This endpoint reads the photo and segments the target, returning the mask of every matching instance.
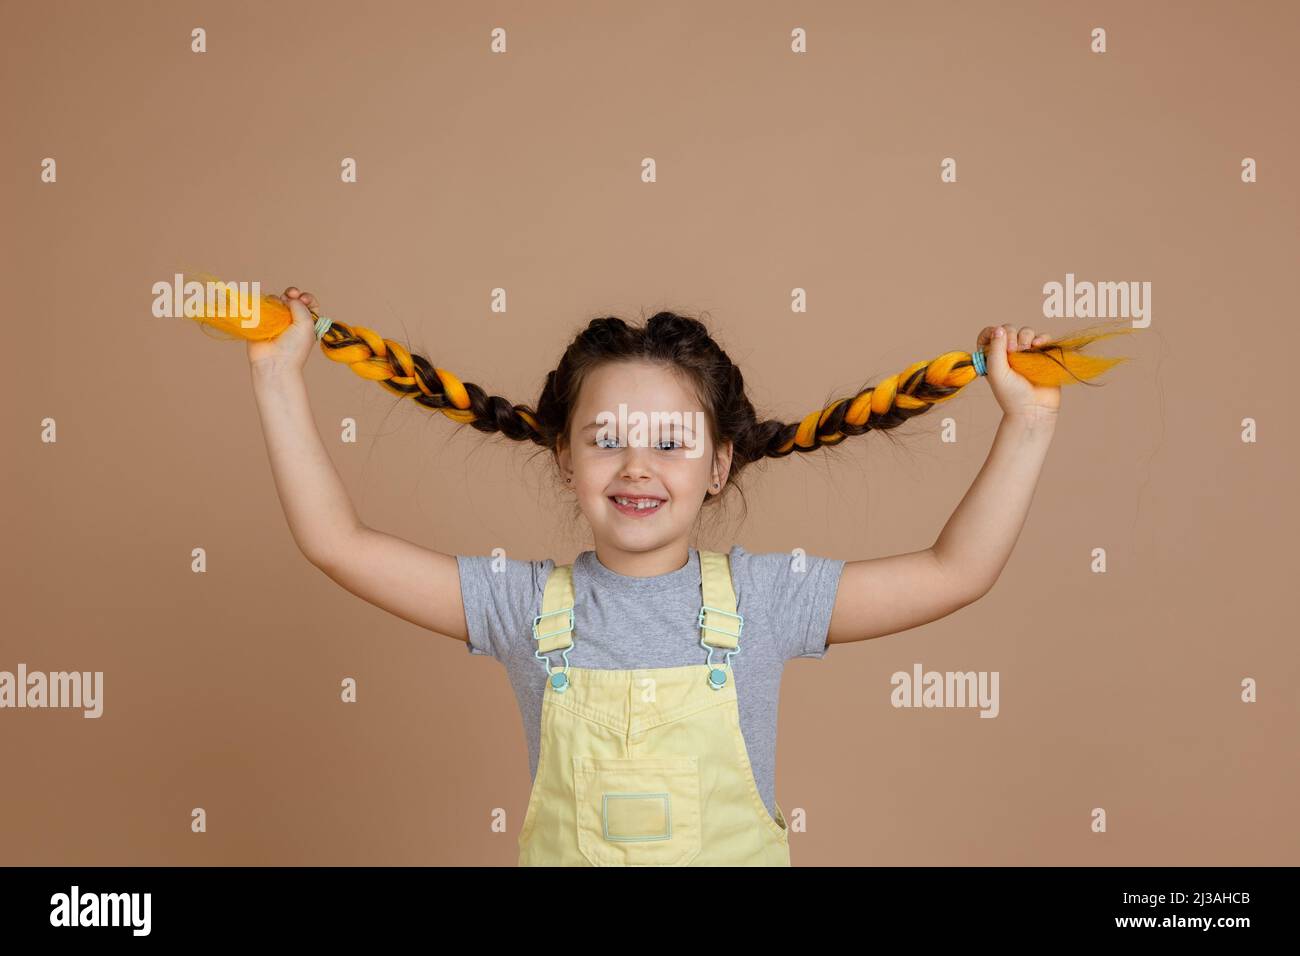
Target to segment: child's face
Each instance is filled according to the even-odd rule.
[[[731,457],[730,444],[715,450],[700,401],[671,370],[645,362],[617,362],[603,365],[585,378],[569,432],[570,443],[559,452],[559,463],[592,527],[597,544],[614,551],[637,552],[684,547],[706,494],[720,492],[725,483]],[[622,511],[612,498],[625,495],[640,495],[662,499],[653,510]]]

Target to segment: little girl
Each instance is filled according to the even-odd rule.
[[[469,653],[495,657],[507,668],[528,737],[532,791],[519,837],[520,865],[790,865],[787,823],[773,794],[778,694],[783,664],[794,657],[821,659],[830,645],[865,640],[932,622],[980,598],[995,582],[1020,532],[1058,418],[1059,387],[1036,387],[1009,367],[1006,352],[1049,342],[1030,328],[988,327],[978,333],[989,383],[1004,414],[987,461],[933,546],[918,552],[849,562],[799,554],[699,551],[688,544],[704,506],[713,506],[748,464],[842,440],[814,434],[828,413],[796,425],[757,419],[739,370],[698,321],[663,311],[638,329],[616,318],[595,319],[570,344],[533,409],[475,391],[473,428],[539,443],[552,452],[563,486],[590,525],[596,546],[570,564],[441,554],[362,524],[314,426],[301,370],[314,344],[315,297],[291,287],[283,295],[294,325],[275,339],[247,343],[252,376],[276,486],[294,539],[308,560],[349,591],[408,621],[466,642]],[[910,417],[904,411],[874,420],[871,427],[894,427]]]

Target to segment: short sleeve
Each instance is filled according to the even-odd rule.
[[[845,560],[806,555],[801,551],[793,553],[779,552],[753,554],[736,544],[731,551],[732,567],[741,570],[744,599],[749,607],[758,606],[768,617],[770,628],[785,660],[799,657],[819,659],[826,655],[829,625]]]
[[[546,581],[555,564],[552,559],[523,561],[494,556],[473,556],[457,555],[461,592],[467,627],[469,653],[503,660],[531,645],[531,621],[540,607]]]

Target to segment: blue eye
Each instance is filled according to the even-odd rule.
[[[665,439],[654,446],[657,450],[669,452],[685,447],[675,439]],[[595,439],[594,443],[596,447],[604,449],[610,449],[619,447],[616,439],[609,436],[600,436]],[[674,446],[669,448],[663,448],[664,443]],[[607,441],[613,442],[615,444],[603,444]]]

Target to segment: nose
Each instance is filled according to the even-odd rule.
[[[629,443],[624,453],[621,471],[621,478],[626,479],[651,475],[649,466],[650,456],[650,449],[636,446]]]

